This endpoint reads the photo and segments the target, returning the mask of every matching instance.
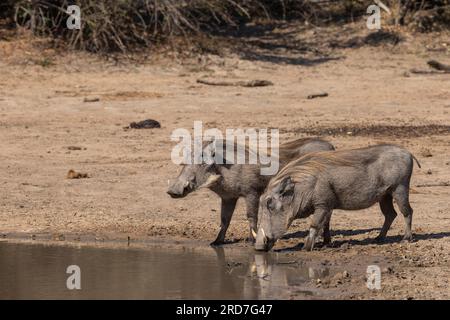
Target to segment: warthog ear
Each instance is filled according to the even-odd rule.
[[[217,183],[220,180],[221,176],[222,175],[218,175],[214,174],[215,175],[210,175],[206,181],[206,182],[199,186],[199,188],[207,188],[211,187]]]
[[[205,164],[212,165],[217,164],[218,160],[217,162],[218,155],[219,156],[216,151],[217,145],[215,139],[207,141],[209,142],[207,146],[203,149],[203,161]]]
[[[203,157],[204,163],[211,165],[223,165],[227,166],[227,164],[234,163],[233,160],[229,163],[226,157],[226,151],[228,146],[227,143],[222,140],[215,140],[213,139],[208,141],[208,144],[204,147],[203,152]]]
[[[294,183],[291,178],[290,176],[286,177],[280,182],[280,185],[278,193],[283,196],[286,196],[291,195],[294,191],[295,184]]]

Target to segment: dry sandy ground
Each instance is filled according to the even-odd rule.
[[[418,185],[450,182],[450,75],[426,75],[404,74],[412,68],[427,69],[426,61],[431,58],[450,64],[450,34],[403,35],[403,42],[378,44],[362,40],[366,33],[361,25],[350,25],[343,29],[304,30],[300,27],[286,26],[248,37],[239,51],[230,50],[223,56],[206,55],[198,59],[179,59],[173,56],[165,56],[140,64],[101,61],[81,54],[59,56],[52,50],[34,51],[24,42],[4,40],[0,42],[0,232],[7,238],[14,234],[41,237],[50,235],[59,240],[110,239],[151,239],[155,237],[180,241],[199,240],[203,246],[214,238],[219,226],[219,198],[205,189],[178,201],[166,196],[167,180],[176,176],[179,168],[170,161],[170,153],[174,144],[169,137],[175,128],[192,129],[194,121],[201,120],[207,128],[279,128],[284,140],[319,131],[340,149],[365,146],[383,141],[401,144],[417,155],[423,169],[414,168],[411,202],[415,211],[413,226],[417,241],[409,244],[399,243],[403,230],[403,220],[400,215],[393,224],[387,243],[380,245],[371,244],[383,222],[378,206],[362,211],[350,212],[336,211],[332,220],[334,247],[320,249],[307,255],[336,263],[363,261],[366,256],[383,256],[383,286],[378,292],[365,289],[364,279],[355,277],[334,285],[340,288],[338,298],[404,299],[409,298],[450,298],[450,187],[418,187]],[[231,80],[264,79],[274,82],[274,86],[255,88],[209,86],[195,83],[202,76]],[[287,255],[306,255],[298,249],[309,223],[305,220],[296,222],[291,229],[293,235],[277,244],[276,248],[292,248]],[[239,241],[229,246],[243,246],[247,228],[243,203],[239,204],[228,233],[228,239]],[[124,130],[129,122],[153,118],[161,122],[162,129]],[[69,169],[88,173],[89,179],[70,180],[65,177]],[[307,100],[308,94],[327,91],[329,97]],[[99,97],[99,102],[84,102],[85,98]],[[82,150],[68,150],[73,145]]]

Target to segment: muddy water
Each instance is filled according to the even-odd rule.
[[[50,299],[54,298],[67,299],[247,299],[288,299],[293,292],[297,298],[313,298],[318,294],[311,289],[314,278],[326,276],[331,272],[327,268],[311,266],[302,262],[290,260],[288,256],[280,257],[277,253],[265,254],[256,254],[251,248],[225,249],[152,246],[145,248],[112,248],[61,246],[0,242],[0,299]],[[80,290],[69,290],[66,283],[71,274],[65,273],[70,265],[80,266]]]

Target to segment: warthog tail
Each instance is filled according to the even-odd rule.
[[[413,154],[412,156],[413,158],[417,164],[420,169],[421,167],[421,165],[418,160]]]

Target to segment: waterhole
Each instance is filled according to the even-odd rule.
[[[329,276],[332,270],[322,266],[314,266],[277,253],[257,253],[251,248],[220,248],[216,249],[207,247],[197,248],[153,245],[146,248],[134,248],[130,247],[114,248],[14,243],[0,241],[0,299],[290,299],[294,293],[297,298],[315,298],[318,293],[314,290],[317,279]],[[68,288],[67,279],[75,275],[72,267],[67,274],[69,265],[79,267],[79,288]]]

